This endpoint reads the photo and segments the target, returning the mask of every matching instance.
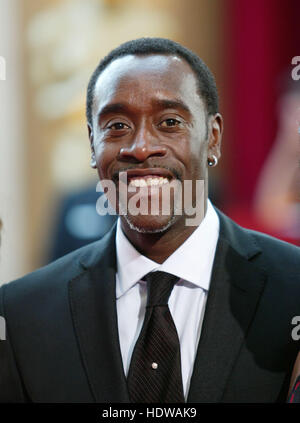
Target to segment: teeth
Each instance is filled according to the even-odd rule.
[[[161,185],[168,183],[168,178],[162,177],[155,177],[153,178],[146,178],[148,179],[141,178],[137,178],[130,181],[129,185],[136,187],[154,186]]]

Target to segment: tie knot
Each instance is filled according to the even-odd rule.
[[[147,303],[147,307],[151,307],[157,305],[167,305],[169,297],[174,286],[174,285],[179,279],[178,277],[165,272],[160,271],[156,271],[146,275],[145,279],[147,282],[147,290],[148,294]]]

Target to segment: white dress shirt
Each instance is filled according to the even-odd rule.
[[[116,279],[116,294],[119,338],[125,375],[127,376],[134,347],[139,335],[144,319],[147,296],[146,282],[141,279],[148,273],[157,270],[170,273],[181,278],[174,287],[169,298],[168,305],[176,327],[180,341],[182,376],[185,400],[187,400],[188,392],[203,320],[207,296],[209,288],[212,269],[219,233],[219,217],[208,199],[206,214],[202,222],[178,249],[161,264],[155,262],[139,253],[126,237],[121,228],[120,220],[118,218],[116,236],[117,270]]]

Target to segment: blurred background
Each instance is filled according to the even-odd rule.
[[[299,26],[300,4],[299,0],[263,0],[79,0],[0,0],[0,181],[0,216],[3,222],[0,253],[0,283],[8,282],[76,248],[102,236],[111,226],[113,219],[98,216],[95,209],[97,175],[89,166],[90,154],[85,117],[85,99],[88,80],[99,60],[113,48],[127,40],[144,36],[159,36],[173,39],[193,50],[202,57],[215,75],[220,96],[220,108],[225,120],[222,157],[218,166],[210,171],[210,197],[214,204],[243,226],[259,230],[298,245],[300,237],[299,208],[299,170],[300,80],[292,79],[293,57],[299,56],[300,36]]]

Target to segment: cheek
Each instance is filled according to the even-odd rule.
[[[205,173],[207,156],[207,142],[198,138],[195,138],[191,144],[190,157],[190,162],[189,167],[190,171],[199,176],[199,178],[203,178]]]
[[[103,178],[107,176],[107,172],[110,165],[116,156],[115,148],[114,150],[111,145],[105,144],[104,142],[100,142],[96,144],[95,149],[95,154],[98,171],[100,178]]]

